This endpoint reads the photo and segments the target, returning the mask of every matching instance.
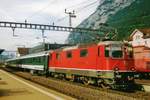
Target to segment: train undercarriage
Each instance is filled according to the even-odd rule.
[[[66,80],[74,82],[78,82],[83,84],[86,85],[92,85],[100,87],[106,89],[111,89],[127,91],[134,90],[138,88],[138,90],[141,90],[137,86],[134,81],[135,77],[134,79],[134,74],[131,72],[104,72],[100,73],[100,71],[96,72],[99,74],[95,74],[98,76],[92,76],[80,74],[69,73],[55,71],[43,71],[27,69],[16,67],[10,67],[9,65],[9,69],[10,68],[21,71],[28,72],[29,72],[34,75],[38,75],[46,77],[52,77],[57,78],[62,80]],[[84,73],[83,71],[82,73]]]
[[[92,85],[107,89],[109,88],[109,89],[126,90],[133,90],[137,87],[134,80],[134,74],[131,72],[123,72],[107,71],[109,72],[99,71],[92,72],[82,71],[83,72],[79,71],[67,70],[62,70],[58,69],[57,71],[56,69],[52,71],[49,70],[47,74],[48,74],[47,76],[55,77],[56,78],[68,80],[70,81],[83,83],[85,85]]]

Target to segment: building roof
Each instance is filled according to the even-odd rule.
[[[139,31],[143,33],[143,38],[150,38],[150,28],[146,28],[144,29],[139,29]]]
[[[19,47],[18,50],[18,52],[21,56],[26,55],[29,53],[29,48],[21,47]]]
[[[135,29],[129,37],[129,41],[133,40],[132,39],[132,38],[136,32],[141,31],[139,32],[143,33],[143,38],[145,39],[146,38],[150,38],[150,28],[145,28],[141,29]]]
[[[145,46],[144,50],[145,49],[146,50],[150,50],[150,47]]]

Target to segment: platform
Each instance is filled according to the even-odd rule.
[[[55,91],[50,89],[48,89],[35,83],[29,81],[21,78],[12,74],[9,73],[2,70],[0,70],[0,78],[1,76],[0,85],[0,100],[75,100],[74,98],[70,97]]]

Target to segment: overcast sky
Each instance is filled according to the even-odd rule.
[[[79,24],[86,18],[91,14],[94,12],[98,5],[100,0],[0,0],[1,1],[0,6],[0,21],[7,21],[24,22],[26,18],[26,20],[31,23],[50,24],[55,23],[55,25],[66,26],[70,25],[68,23],[69,18],[65,16],[67,16],[64,12],[65,7],[69,11],[75,10],[77,17],[78,18],[73,19],[73,27],[77,26]],[[12,34],[13,34],[12,29],[6,28],[0,28],[0,48],[2,48],[8,50],[17,50],[15,49],[19,46],[24,46],[29,47],[34,46],[40,42],[42,42],[41,33],[41,31],[35,30],[16,29],[15,32],[16,35],[18,35],[18,37],[13,37]],[[45,31],[45,35],[47,36],[46,41],[47,42],[53,43],[55,42],[60,43],[64,43],[64,42],[67,38],[69,34],[70,33],[61,32],[49,31]],[[95,3],[89,6],[88,5],[96,1],[97,1],[97,3]]]

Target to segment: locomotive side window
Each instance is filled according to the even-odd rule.
[[[50,60],[52,60],[52,54],[50,54],[49,57]]]
[[[109,53],[110,49],[108,45],[106,46],[105,47],[105,57],[109,57]]]
[[[82,49],[84,50],[80,50],[80,57],[86,57],[88,54],[88,50],[86,49]]]
[[[100,56],[100,47],[98,47],[98,56]]]
[[[60,54],[58,53],[56,53],[56,59],[59,60],[60,58]]]
[[[71,51],[67,51],[66,54],[67,58],[72,58],[72,52]]]

